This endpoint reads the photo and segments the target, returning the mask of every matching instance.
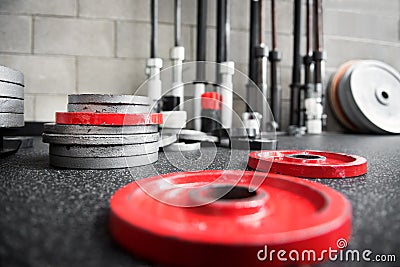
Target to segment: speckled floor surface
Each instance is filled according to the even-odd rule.
[[[160,153],[160,160],[153,166],[138,167],[129,169],[97,171],[91,170],[78,171],[74,170],[59,170],[48,166],[47,146],[37,138],[33,149],[25,149],[6,159],[0,159],[0,266],[151,266],[152,264],[135,258],[113,243],[107,229],[109,209],[108,205],[110,197],[118,188],[136,179],[148,177],[156,170],[162,173],[166,173],[179,170],[170,164],[164,154]],[[353,235],[350,245],[350,249],[369,249],[378,254],[396,254],[397,263],[390,263],[386,266],[400,266],[400,136],[377,136],[327,134],[319,136],[291,137],[279,136],[279,149],[313,149],[334,151],[360,155],[368,159],[368,174],[361,177],[345,179],[321,179],[317,180],[341,192],[351,201],[353,208]],[[230,156],[227,149],[218,149],[216,160],[210,164],[209,169],[243,168],[246,164],[245,156],[239,152],[231,156],[231,165],[227,166]],[[321,266],[345,266],[354,265],[365,266],[367,263],[329,262]],[[203,154],[205,160],[212,156],[211,149]]]

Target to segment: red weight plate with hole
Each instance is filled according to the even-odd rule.
[[[340,178],[360,176],[367,172],[367,160],[362,157],[354,155],[349,155],[342,153],[337,153],[320,151],[304,150],[284,150],[270,151],[266,150],[264,151],[256,151],[249,154],[248,166],[253,169],[260,171],[269,171],[269,172],[299,177],[312,178]]]
[[[132,114],[110,113],[103,113],[81,112],[56,112],[56,124],[93,125],[113,125],[117,126],[126,125],[145,125],[162,124],[163,120],[162,114],[158,113],[154,113]]]
[[[173,173],[140,180],[158,197],[153,198],[143,191],[135,181],[120,189],[112,196],[110,203],[111,210],[109,227],[113,238],[122,246],[135,255],[157,263],[174,266],[275,266],[317,263],[329,256],[323,250],[343,248],[337,240],[347,243],[351,235],[351,205],[345,197],[333,189],[318,183],[287,176],[259,172],[225,171],[208,171]],[[184,203],[195,202],[202,198],[212,198],[220,189],[235,186],[223,198],[206,205],[194,207],[180,207],[163,203],[171,203],[171,199],[179,198]],[[288,257],[288,253],[295,251],[301,254],[307,250],[313,250],[319,256],[315,258]],[[254,192],[250,193],[248,189],[252,179],[263,179],[261,186]],[[288,261],[280,261],[276,256],[278,250],[285,250]],[[192,185],[203,186],[200,191]],[[164,188],[166,183],[176,186]],[[275,254],[269,254],[274,249]]]

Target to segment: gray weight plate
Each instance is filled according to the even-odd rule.
[[[152,143],[141,144],[133,145],[125,145],[103,146],[90,146],[68,145],[64,145],[50,144],[49,149],[49,153],[53,155],[68,157],[108,157],[106,158],[115,157],[125,157],[149,154],[153,153],[158,152],[159,147],[157,141]]]
[[[24,114],[6,113],[0,113],[0,128],[6,128],[19,127],[23,127],[24,125]]]
[[[24,87],[20,85],[5,82],[1,82],[0,80],[0,97],[4,97],[20,99],[24,99]]]
[[[174,143],[178,140],[176,135],[174,134],[172,135],[161,135],[159,143],[159,147],[162,148],[163,148],[170,145]]]
[[[219,138],[215,136],[207,135],[203,135],[195,133],[182,133],[178,134],[178,139],[184,141],[204,142],[210,142],[214,143],[219,142]]]
[[[23,114],[24,112],[24,100],[19,99],[5,98],[1,98],[0,96],[0,113],[12,113]]]
[[[200,151],[201,147],[201,143],[200,142],[194,143],[190,143],[188,144],[181,142],[177,143],[174,143],[170,145],[164,147],[163,150],[165,152],[179,152],[196,151]]]
[[[83,125],[66,125],[51,123],[45,123],[44,126],[44,133],[68,134],[91,135],[91,134],[98,135],[96,134],[113,135],[117,135],[126,134],[128,135],[133,134],[137,134],[158,133],[158,125],[146,125],[124,126],[105,126]]]
[[[120,113],[127,114],[146,113],[150,113],[150,106],[140,105],[129,105],[121,104],[123,105],[111,104],[68,104],[68,112],[85,112],[108,113]]]
[[[18,84],[24,86],[24,77],[23,73],[17,70],[5,66],[1,66],[0,64],[0,80],[6,82]]]
[[[97,158],[95,157],[81,158],[65,157],[54,155],[49,154],[50,161],[50,165],[57,167],[63,168],[78,169],[109,169],[126,168],[147,165],[156,162],[158,159],[158,152],[152,154],[126,157]]]
[[[145,105],[149,106],[152,103],[149,98],[145,96],[125,95],[120,95],[100,94],[76,94],[68,96],[68,100],[69,104],[126,104]]]
[[[180,129],[168,128],[164,128],[163,130],[162,128],[162,133],[169,134],[174,134],[187,135],[206,136],[208,135],[204,132],[199,131],[195,130],[187,129]]]
[[[183,129],[171,128],[160,128],[160,134],[163,135],[175,135],[179,134],[179,132]]]
[[[357,117],[362,125],[370,132],[377,133],[400,133],[400,106],[398,102],[400,98],[400,74],[390,66],[382,62],[367,60],[356,65],[352,72],[348,83],[350,90],[345,91],[351,103],[351,107],[354,113],[359,113]]]
[[[359,113],[361,112],[354,112],[354,109],[350,106],[352,106],[351,102],[354,102],[348,96],[346,92],[347,91],[349,90],[349,81],[351,74],[352,70],[354,69],[355,65],[359,64],[362,62],[358,62],[348,69],[343,75],[340,81],[339,82],[337,92],[340,105],[345,115],[353,125],[355,125],[359,132],[362,132],[367,133],[368,129],[363,126],[358,118]]]
[[[81,135],[63,134],[59,134],[43,133],[42,138],[43,142],[48,143],[56,144],[75,145],[120,145],[139,144],[155,142],[159,141],[159,134],[157,133],[146,134],[126,135]]]
[[[206,134],[206,133],[200,131],[187,129],[172,129],[164,128],[161,130],[161,134],[177,134],[179,140],[187,141],[204,142],[218,142],[219,138],[215,136],[211,136]]]

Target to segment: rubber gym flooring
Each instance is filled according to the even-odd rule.
[[[35,137],[34,148],[22,149],[15,155],[0,160],[0,266],[151,266],[151,263],[135,258],[116,245],[112,240],[108,231],[109,198],[119,188],[135,179],[147,177],[156,171],[166,173],[179,170],[168,162],[164,154],[160,153],[159,161],[153,166],[148,166],[116,170],[64,170],[52,168],[48,164],[48,145],[42,143],[40,137]],[[397,264],[400,262],[400,136],[347,135],[343,134],[325,134],[317,136],[289,137],[280,135],[278,149],[312,149],[341,152],[363,156],[368,160],[368,173],[361,177],[341,179],[317,179],[317,181],[332,187],[342,193],[350,200],[353,210],[353,235],[348,248],[362,251],[368,249],[375,254],[396,254]],[[218,148],[217,156],[208,169],[225,169],[228,157],[232,164],[229,168],[243,168],[246,164],[246,155],[239,151],[230,155],[225,148]],[[362,266],[366,263],[336,262],[328,262],[320,266]],[[205,161],[212,155],[213,148],[205,148],[202,153]],[[391,263],[387,266],[397,265]]]

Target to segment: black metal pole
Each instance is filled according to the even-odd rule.
[[[264,0],[259,0],[259,11],[258,9],[259,14],[258,19],[259,20],[258,25],[259,25],[258,30],[259,30],[258,37],[258,45],[261,46],[263,45],[261,44],[265,44],[264,38],[265,32],[265,11],[264,4],[265,4]]]
[[[322,122],[322,128],[326,127],[326,115],[324,101],[325,103],[325,89],[323,84],[324,80],[325,70],[326,53],[323,46],[323,13],[322,0],[314,0],[314,19],[315,31],[314,29],[315,38],[314,36],[315,46],[313,56],[315,67],[314,74],[315,94],[320,96],[323,113],[321,116]]]
[[[306,115],[306,111],[304,103],[306,98],[312,97],[313,85],[313,66],[314,62],[313,57],[313,43],[312,45],[313,37],[313,5],[311,0],[307,0],[306,3],[306,53],[303,58],[304,70],[304,85],[301,91],[301,100],[300,125],[305,126]]]
[[[250,79],[253,83],[257,83],[257,63],[255,55],[255,49],[258,43],[259,21],[259,13],[258,8],[259,10],[259,5],[258,0],[250,0],[250,20],[249,51],[249,56],[248,75]],[[252,112],[256,105],[255,102],[255,94],[254,90],[258,89],[250,82],[247,86],[247,95],[246,112]]]
[[[150,58],[157,58],[158,44],[158,0],[151,0],[151,43]]]
[[[302,0],[294,0],[294,36],[293,57],[292,78],[291,89],[290,112],[290,125],[296,126],[300,126],[300,100],[301,78],[301,56],[300,52],[301,46],[301,26]]]
[[[226,19],[226,9],[225,11],[226,5],[226,0],[218,0],[216,1],[217,9],[217,20],[216,41],[216,62],[218,63],[225,62],[226,50],[225,52],[226,47],[225,43],[226,37],[226,25],[225,27]],[[218,64],[216,67],[216,83],[219,84],[221,83],[220,67]],[[219,89],[217,86],[216,90],[219,91]]]
[[[314,75],[315,83],[318,84],[322,83],[322,62],[324,59],[323,41],[322,30],[322,0],[314,0],[314,23],[315,27],[314,34],[314,43],[315,41],[314,48],[314,55],[315,67],[315,71]]]
[[[281,109],[281,97],[280,70],[279,63],[282,57],[280,52],[277,49],[277,44],[276,23],[276,19],[275,0],[271,0],[271,17],[272,39],[272,49],[269,53],[269,60],[271,64],[271,107],[275,122],[277,123],[276,127],[279,129]]]
[[[257,62],[257,85],[261,91],[262,95],[264,96],[265,100],[261,97],[259,97],[257,107],[257,111],[262,113],[262,118],[261,131],[267,131],[267,127],[269,122],[271,122],[269,106],[266,102],[268,98],[268,85],[267,81],[268,77],[268,48],[265,43],[265,4],[266,0],[259,0],[259,14],[258,19],[259,19],[258,45],[255,49],[255,55]]]
[[[175,46],[181,46],[181,0],[175,0],[174,20],[174,28],[175,42]]]
[[[248,75],[249,73],[249,77],[254,83],[256,80],[256,67],[255,52],[255,48],[258,42],[258,20],[259,22],[258,15],[259,15],[258,10],[259,7],[258,0],[250,0],[250,28],[249,49],[249,67]]]
[[[199,61],[206,61],[206,47],[207,13],[207,0],[198,0],[197,3],[197,53],[196,60]],[[196,75],[197,80],[200,81],[204,81],[205,77],[205,65],[203,64],[197,64]]]
[[[230,59],[230,17],[230,0],[225,0],[225,5],[224,9],[225,15],[225,21],[224,25],[225,29],[224,44],[225,47],[224,52],[224,61],[229,61]]]
[[[217,21],[216,42],[216,59],[217,63],[220,63],[225,61],[225,39],[226,29],[225,25],[226,19],[225,6],[226,0],[217,0]]]
[[[277,44],[276,37],[277,39],[276,32],[276,15],[275,0],[271,0],[271,34],[272,32],[271,38],[272,46],[272,50],[277,50]]]
[[[313,60],[312,39],[312,32],[313,26],[312,28],[313,23],[312,8],[311,0],[307,0],[306,3],[306,54],[304,58],[305,72],[305,83],[306,85],[311,83],[312,81],[312,67]]]

